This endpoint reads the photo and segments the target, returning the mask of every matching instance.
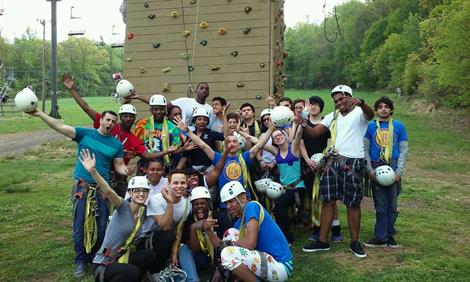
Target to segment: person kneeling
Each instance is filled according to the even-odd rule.
[[[229,245],[222,250],[221,255],[221,263],[224,268],[231,271],[235,275],[242,281],[255,281],[259,280],[276,281],[286,281],[292,274],[293,269],[292,254],[288,246],[287,240],[278,226],[274,221],[266,210],[258,202],[254,201],[249,202],[246,196],[246,192],[241,183],[236,181],[231,181],[224,185],[220,194],[221,201],[227,205],[228,210],[232,217],[237,219],[233,227],[228,230],[224,236],[224,241],[229,241]]]

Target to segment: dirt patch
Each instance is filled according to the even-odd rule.
[[[46,143],[59,140],[67,140],[68,138],[52,130],[42,130],[44,131],[25,132],[6,134],[0,134],[0,156],[6,156],[19,154],[25,151]]]
[[[361,202],[361,209],[368,211],[374,212],[375,210],[373,199],[372,197],[364,197],[362,201]]]

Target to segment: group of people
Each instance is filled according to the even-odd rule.
[[[200,271],[208,268],[212,281],[225,281],[231,277],[243,281],[286,281],[293,273],[293,257],[291,247],[295,240],[292,230],[293,223],[311,227],[312,232],[303,248],[305,252],[324,251],[330,249],[329,232],[333,242],[343,241],[336,202],[340,200],[347,206],[347,224],[351,237],[350,250],[356,257],[366,257],[366,252],[359,240],[361,213],[360,206],[363,195],[365,178],[370,179],[376,211],[375,236],[363,244],[370,247],[380,246],[399,247],[394,238],[398,196],[408,148],[406,131],[403,123],[392,119],[393,103],[387,96],[377,100],[372,108],[359,98],[354,98],[352,89],[344,84],[336,87],[330,92],[336,110],[323,117],[322,113],[325,103],[321,97],[313,96],[306,100],[283,97],[277,103],[269,96],[267,100],[268,105],[257,120],[254,106],[246,102],[233,112],[229,112],[230,104],[222,97],[213,97],[211,105],[207,104],[209,84],[202,82],[197,85],[194,98],[181,98],[171,101],[158,94],[147,98],[135,92],[126,98],[118,113],[107,111],[99,113],[90,107],[79,94],[70,75],[64,74],[61,80],[78,104],[92,118],[93,128],[71,127],[37,110],[29,113],[38,117],[50,127],[78,143],[78,157],[73,176],[72,196],[73,206],[73,240],[76,255],[74,273],[75,277],[84,277],[88,263],[92,263],[95,281],[140,281],[146,276],[154,282],[168,270],[181,269],[182,280],[198,281]],[[289,107],[294,113],[292,123],[276,127],[271,120],[272,107]],[[375,168],[385,164],[391,166],[395,172],[394,184],[385,187],[375,181]],[[266,178],[280,184],[283,192],[275,199],[267,196],[255,183]],[[150,116],[136,121],[137,112],[131,100],[139,100],[149,104]],[[130,159],[139,156],[136,166],[129,166]],[[311,157],[321,153],[320,160]]]

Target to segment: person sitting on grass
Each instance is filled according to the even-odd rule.
[[[93,274],[96,281],[141,281],[144,276],[151,266],[155,261],[155,254],[150,250],[143,250],[131,251],[133,245],[136,238],[140,235],[142,224],[146,215],[146,208],[145,203],[149,194],[149,184],[146,176],[135,176],[129,182],[128,188],[131,196],[127,201],[121,198],[109,185],[98,172],[96,168],[96,156],[87,149],[83,149],[80,154],[79,159],[84,168],[89,172],[100,188],[98,191],[101,195],[105,196],[115,208],[114,212],[108,225],[102,245],[93,260]]]
[[[285,281],[292,275],[293,267],[292,255],[287,240],[278,226],[271,217],[268,211],[263,208],[260,203],[253,201],[249,201],[246,196],[245,188],[237,181],[231,181],[224,185],[220,194],[221,200],[226,204],[231,215],[236,221],[232,228],[228,229],[225,234],[223,240],[227,246],[221,250],[221,264],[223,268],[229,270],[242,281],[257,281],[261,280],[274,281]]]
[[[366,162],[366,169],[370,178],[376,214],[376,219],[374,237],[363,244],[369,247],[375,247],[388,246],[392,248],[400,247],[394,238],[396,232],[395,227],[395,223],[398,215],[397,204],[397,199],[401,189],[401,179],[403,175],[405,163],[408,151],[408,139],[405,127],[400,121],[392,119],[394,107],[393,102],[390,98],[384,96],[377,100],[374,105],[374,109],[377,115],[377,119],[369,123],[364,140],[364,146]],[[383,165],[391,166],[395,173],[395,181],[389,186],[382,186],[376,180],[376,175],[374,169]]]

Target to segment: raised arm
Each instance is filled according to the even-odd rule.
[[[296,156],[300,157],[300,152],[301,154],[300,147],[300,146],[302,138],[303,128],[300,126],[295,122],[293,122],[293,127],[291,131],[295,132],[295,134],[292,143],[293,152]]]
[[[46,123],[49,127],[53,129],[59,133],[68,137],[72,139],[74,139],[76,135],[76,131],[74,127],[64,124],[59,120],[53,118],[49,116],[38,110],[35,110],[37,111],[27,113],[33,116],[34,116],[38,117]]]
[[[125,175],[132,175],[135,171],[135,167],[127,167],[124,162],[123,158],[114,158],[113,163],[115,170],[118,174]]]
[[[250,158],[253,159],[256,155],[258,151],[259,151],[265,146],[273,132],[275,128],[274,125],[271,125],[266,132],[266,133],[263,137],[259,139],[258,143],[250,149]]]
[[[133,100],[139,100],[147,104],[149,104],[149,99],[147,97],[139,95],[135,90],[132,94],[124,98],[124,103],[129,103]]]
[[[218,161],[213,170],[209,172],[204,176],[206,181],[207,187],[211,187],[218,183],[218,179],[225,165],[228,154],[230,152],[231,148],[227,148],[223,153],[220,160]]]
[[[115,208],[119,207],[122,203],[123,199],[119,196],[117,194],[109,185],[97,171],[96,168],[96,163],[95,154],[90,154],[89,149],[83,149],[79,155],[79,160],[82,164],[84,168],[88,171],[95,181],[100,188],[100,193],[106,197],[113,205]]]
[[[183,122],[181,118],[177,117],[175,117],[176,124],[179,129],[185,131],[188,135],[191,140],[208,156],[210,160],[214,160],[214,150],[195,134],[191,131],[189,129],[188,125],[184,122]]]
[[[153,215],[153,217],[156,223],[164,230],[169,230],[173,229],[173,206],[174,202],[172,194],[169,187],[165,187],[161,192],[163,197],[167,204],[167,206],[165,210],[165,213],[161,215]]]
[[[96,111],[88,105],[85,101],[79,94],[74,85],[74,83],[73,79],[71,75],[67,73],[65,73],[61,75],[61,80],[64,86],[71,94],[74,99],[83,111],[94,121],[96,117],[97,111]]]

